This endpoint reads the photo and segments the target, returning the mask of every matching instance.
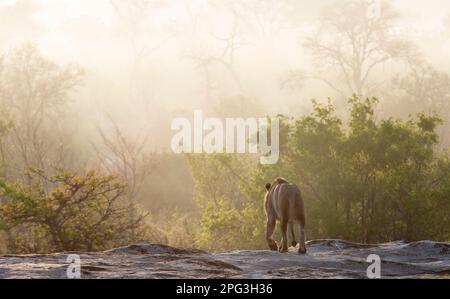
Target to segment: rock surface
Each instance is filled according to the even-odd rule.
[[[450,243],[440,243],[425,241],[411,243],[397,242],[374,245],[362,245],[339,240],[317,240],[308,242],[308,255],[297,255],[295,248],[291,248],[289,253],[284,254],[268,251],[240,251],[212,254],[197,250],[172,248],[167,246],[142,243],[98,253],[79,253],[81,260],[81,276],[86,279],[127,278],[180,278],[184,279],[197,278],[317,278],[366,278],[366,273],[369,263],[365,261],[370,254],[378,254],[381,258],[381,273],[383,278],[450,278]],[[67,258],[71,253],[44,255],[8,255],[0,256],[0,278],[52,278],[56,279],[67,278]]]

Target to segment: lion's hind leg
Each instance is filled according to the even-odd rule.
[[[305,227],[304,225],[300,223],[299,226],[299,246],[299,254],[305,254],[307,253],[306,244],[306,238]]]
[[[288,221],[286,220],[282,220],[280,225],[281,229],[282,236],[281,245],[279,248],[279,252],[282,253],[288,252],[288,247],[287,243],[288,243],[287,237]]]
[[[266,234],[266,240],[271,251],[276,251],[278,250],[278,246],[276,242],[272,239],[272,236],[274,232],[276,225],[276,220],[274,219],[269,218],[267,221]]]
[[[295,230],[295,221],[293,220],[292,219],[289,223],[289,229],[291,234],[292,244],[291,242],[292,247],[296,247],[298,243],[297,243],[296,239]]]

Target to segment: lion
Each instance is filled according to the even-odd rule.
[[[292,246],[296,247],[297,243],[295,240],[295,224],[298,224],[299,230],[299,254],[305,254],[307,251],[305,241],[305,227],[306,221],[304,209],[304,203],[300,189],[295,185],[290,183],[281,177],[274,180],[272,184],[266,184],[266,188],[267,192],[265,196],[265,210],[267,218],[266,239],[270,249],[282,253],[288,252],[288,224],[293,238]],[[277,221],[279,221],[281,225],[282,240],[280,246],[272,238]]]

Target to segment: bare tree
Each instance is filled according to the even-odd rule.
[[[397,97],[396,104],[402,108],[402,113],[406,116],[405,114],[413,114],[421,112],[431,114],[438,114],[444,121],[444,125],[441,129],[441,141],[445,146],[449,140],[446,140],[450,126],[450,74],[436,70],[431,64],[425,61],[418,61],[411,65],[409,73],[403,76],[397,75],[393,80],[393,87],[401,93]],[[393,111],[396,108],[392,107]]]
[[[204,84],[203,88],[205,98],[208,104],[216,112],[220,112],[220,97],[227,97],[242,98],[246,93],[244,86],[236,65],[236,60],[239,51],[248,45],[242,33],[243,20],[241,16],[235,7],[231,5],[223,7],[218,5],[218,1],[210,1],[210,10],[219,9],[226,14],[221,15],[220,25],[227,24],[218,30],[216,20],[209,22],[200,13],[196,14],[188,6],[187,10],[190,15],[187,34],[183,46],[184,51],[183,55],[187,58],[193,61],[195,65],[204,78]]]
[[[258,39],[271,41],[283,32],[282,31],[288,28],[288,24],[287,20],[290,10],[294,8],[292,5],[295,1],[287,0],[282,1],[276,0],[250,0],[246,1],[220,1],[230,9],[231,8],[239,15],[242,22],[246,25],[246,29]]]
[[[412,43],[399,37],[392,33],[396,22],[399,17],[387,1],[381,1],[380,16],[374,16],[369,14],[370,5],[368,1],[355,0],[357,1],[339,1],[323,13],[319,27],[312,36],[308,37],[304,45],[309,51],[313,59],[313,71],[292,71],[284,83],[297,85],[307,80],[317,80],[322,82],[338,94],[345,98],[354,93],[365,96],[373,95],[385,82],[379,82],[373,78],[373,74],[380,70],[382,66],[389,62],[402,61],[409,62],[418,56]]]
[[[108,117],[111,125],[111,133],[108,134],[100,128],[97,129],[101,139],[101,146],[91,142],[92,146],[97,154],[100,165],[104,169],[109,173],[113,173],[117,175],[128,184],[127,189],[127,195],[131,204],[138,195],[145,179],[152,169],[145,161],[144,151],[148,140],[148,135],[139,136],[133,140],[127,135],[111,117]]]
[[[110,116],[111,133],[107,134],[104,130],[98,128],[101,142],[97,144],[91,141],[91,143],[97,155],[99,164],[106,172],[114,174],[127,183],[125,197],[128,202],[130,222],[140,216],[136,213],[139,208],[138,201],[143,199],[143,188],[146,180],[155,167],[155,162],[144,154],[145,147],[148,139],[148,135],[139,136],[134,139],[130,138]],[[161,237],[157,231],[152,228],[149,232],[154,240],[161,239]],[[131,240],[136,236],[135,231],[131,231]]]
[[[147,36],[149,14],[152,8],[154,8],[161,3],[161,1],[153,0],[135,0],[131,1],[127,0],[110,0],[110,3],[122,23],[125,27],[126,34],[132,49],[134,61],[137,66],[145,57],[153,53],[161,47],[168,40],[164,40],[156,45],[151,46],[144,40]]]
[[[10,133],[0,144],[0,151],[3,159],[8,161],[8,166],[16,170],[10,175],[16,175],[22,172],[27,167],[37,167],[45,170],[52,164],[64,164],[70,156],[66,151],[70,136],[64,131],[64,123],[65,109],[70,94],[81,82],[83,71],[76,65],[60,66],[42,57],[35,46],[31,44],[25,44],[14,51],[5,58],[3,71],[0,75],[1,97],[0,102],[1,108],[0,113],[2,118],[10,121],[13,125]]]
[[[151,14],[152,11],[166,2],[159,0],[109,0],[110,5],[112,6],[121,23],[120,24],[124,30],[127,41],[130,45],[132,58],[131,74],[129,81],[130,96],[138,100],[143,94],[142,90],[144,86],[148,85],[148,82],[144,83],[140,83],[141,74],[145,60],[163,47],[167,42],[173,38],[173,35],[169,35],[155,42],[150,42],[149,38],[150,34],[152,17]]]
[[[206,70],[205,72],[209,71],[212,67],[218,65],[227,71],[233,80],[239,92],[243,93],[243,88],[242,83],[236,70],[235,69],[235,62],[236,54],[240,49],[246,45],[246,44],[239,35],[238,31],[240,22],[238,14],[234,11],[231,11],[232,17],[231,25],[227,33],[221,35],[216,33],[211,30],[209,31],[208,35],[213,46],[213,50],[208,53],[192,53],[189,57],[197,63],[197,65]]]

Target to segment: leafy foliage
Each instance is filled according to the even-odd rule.
[[[10,250],[15,252],[70,251],[80,250],[95,251],[126,243],[128,234],[132,231],[140,228],[145,215],[139,217],[130,221],[129,214],[133,209],[126,205],[122,198],[124,194],[126,185],[111,176],[101,176],[91,172],[78,176],[60,169],[54,175],[50,175],[41,170],[32,169],[28,173],[29,185],[10,184],[0,179],[0,189],[2,201],[0,208],[2,226],[8,233],[10,237]],[[32,243],[32,248],[24,246]],[[18,232],[26,232],[24,235]]]
[[[349,101],[352,107],[348,124],[334,114],[334,106],[330,103],[323,105],[313,102],[314,113],[295,120],[284,118],[281,130],[281,160],[277,165],[265,166],[253,162],[252,167],[242,172],[237,168],[233,171],[241,176],[238,184],[220,179],[221,186],[229,190],[237,187],[240,198],[239,205],[230,204],[237,199],[232,195],[223,194],[218,205],[203,204],[201,246],[218,250],[216,241],[228,236],[224,248],[264,248],[264,225],[265,219],[263,208],[264,185],[279,175],[299,185],[304,191],[307,210],[307,225],[309,238],[339,238],[368,243],[402,239],[410,241],[419,239],[450,240],[450,222],[449,218],[450,198],[449,188],[450,168],[448,152],[439,153],[437,149],[439,138],[435,131],[441,121],[438,117],[419,114],[416,118],[405,121],[390,118],[377,121],[374,113],[378,100],[374,98],[363,100],[354,95]],[[194,179],[196,183],[196,197],[207,201],[209,194],[205,192],[207,184],[215,184],[223,174],[231,172],[215,167],[214,179],[203,174],[211,173],[205,169],[225,157],[220,155],[195,163]],[[242,177],[248,178],[244,183]]]

